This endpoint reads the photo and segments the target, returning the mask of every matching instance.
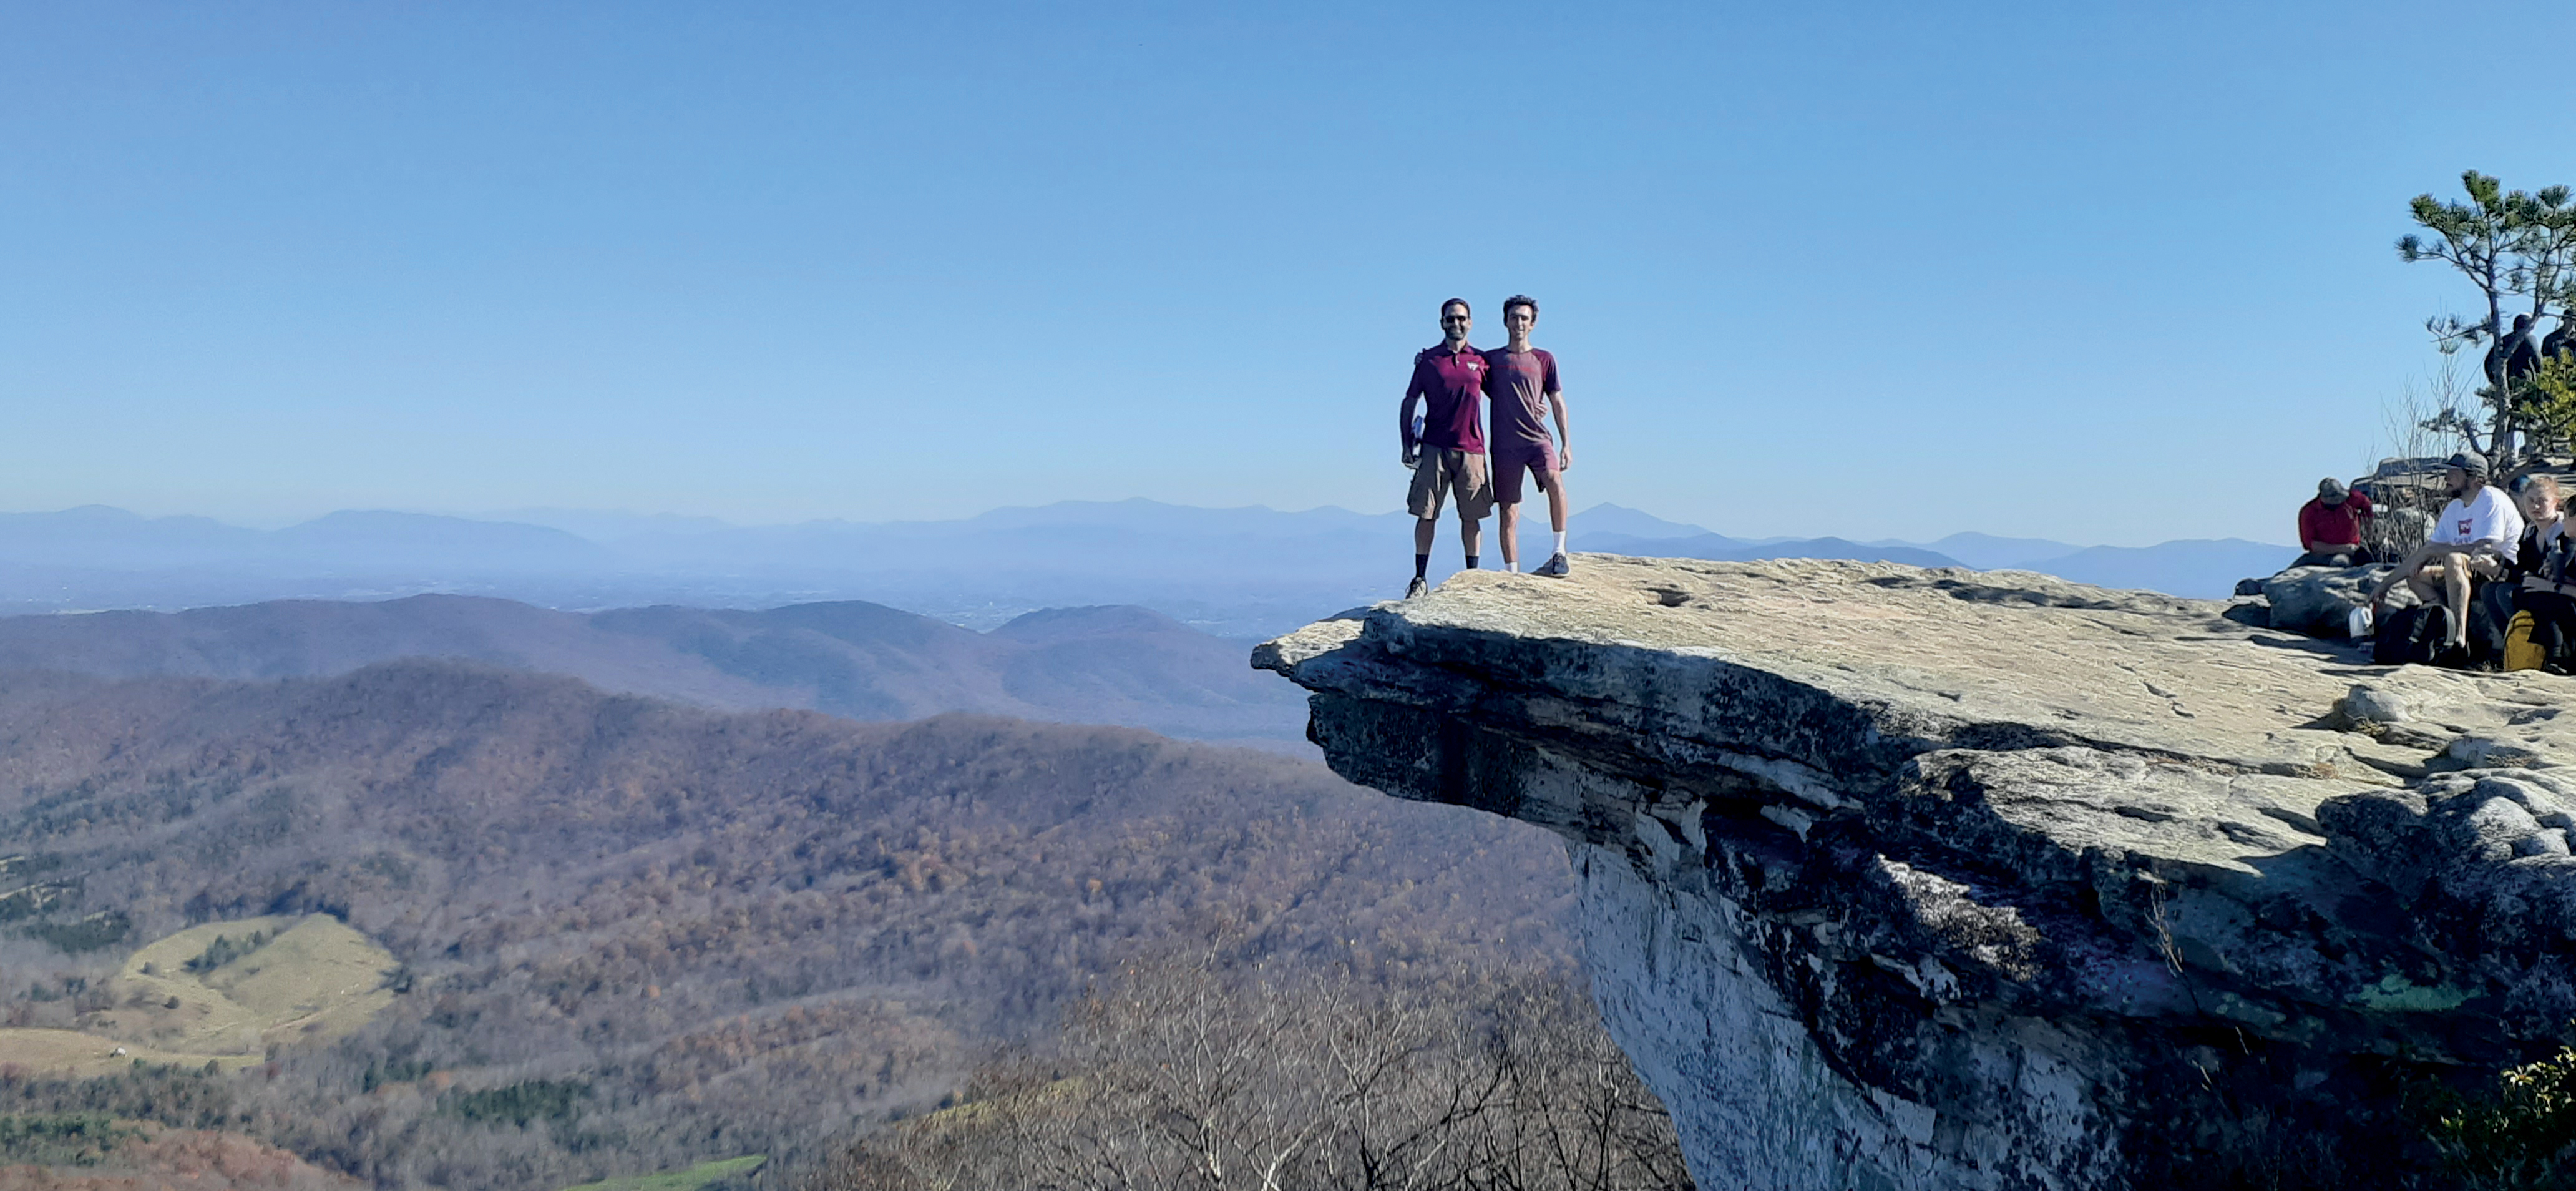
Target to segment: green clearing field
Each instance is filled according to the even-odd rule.
[[[730,1159],[701,1163],[688,1168],[642,1175],[621,1176],[568,1188],[564,1191],[693,1191],[724,1178],[753,1171],[766,1161],[766,1155],[749,1155]]]
[[[140,1061],[197,1066],[213,1059],[226,1068],[257,1062],[270,1044],[334,1039],[355,1030],[393,1001],[385,979],[398,966],[390,953],[360,932],[326,914],[268,917],[201,924],[154,941],[130,954],[111,986],[119,1006],[82,1030],[0,1029],[0,1056],[36,1070],[100,1074]],[[192,972],[191,961],[221,960]]]

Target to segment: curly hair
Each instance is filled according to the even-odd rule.
[[[1505,299],[1502,305],[1503,314],[1507,319],[1514,306],[1529,308],[1534,321],[1538,315],[1538,305],[1535,299],[1523,294],[1516,294]]]

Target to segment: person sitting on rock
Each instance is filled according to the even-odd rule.
[[[2513,611],[2533,614],[2533,642],[2541,646],[2553,667],[2564,670],[2576,639],[2576,531],[2564,509],[2562,492],[2553,477],[2532,475],[2517,482],[2520,506],[2529,524],[2521,537],[2512,573],[2517,581],[2512,603]]]
[[[2576,313],[2561,313],[2558,317],[2558,325],[2542,340],[2539,353],[2542,361],[2555,358],[2565,351],[2576,349]]]
[[[2362,545],[2362,524],[2375,516],[2373,508],[2366,494],[2348,488],[2343,482],[2330,477],[2319,481],[2317,497],[2303,505],[2298,514],[2299,538],[2304,553],[2290,565],[2346,567],[2368,565],[2372,560]]]
[[[2394,584],[2404,581],[2423,604],[2446,606],[2451,613],[2449,649],[2466,650],[2472,584],[2504,576],[2508,557],[2523,529],[2521,514],[2507,495],[2488,484],[2488,465],[2482,457],[2462,451],[2446,460],[2445,483],[2452,496],[2433,524],[2428,541],[2405,558],[2370,591],[2374,614]]]
[[[2485,371],[2490,382],[2499,386],[2518,387],[2522,381],[2537,370],[2542,354],[2533,337],[2534,320],[2530,314],[2516,315],[2511,330],[2490,346],[2485,358]]]

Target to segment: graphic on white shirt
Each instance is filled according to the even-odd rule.
[[[2523,527],[2523,519],[2514,504],[2498,489],[2488,486],[2481,488],[2474,498],[2465,502],[2456,498],[2445,506],[2435,524],[2431,537],[2437,543],[2456,545],[2486,542],[2502,547],[2519,540]]]

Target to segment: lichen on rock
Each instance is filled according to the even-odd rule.
[[[1704,1186],[2058,1188],[2386,1183],[2431,1159],[2401,1115],[2412,1082],[2493,1069],[2553,1049],[2576,1014],[2576,786],[2562,766],[2576,755],[2575,680],[2373,667],[2353,648],[2236,623],[2219,604],[2086,587],[2032,574],[1804,560],[1726,563],[1583,556],[1568,580],[1467,571],[1424,598],[1359,610],[1261,645],[1253,661],[1310,688],[1311,735],[1341,774],[1399,796],[1467,805],[1541,825],[1564,837],[1583,881],[1587,956],[1606,1019],[1673,1115]]]

